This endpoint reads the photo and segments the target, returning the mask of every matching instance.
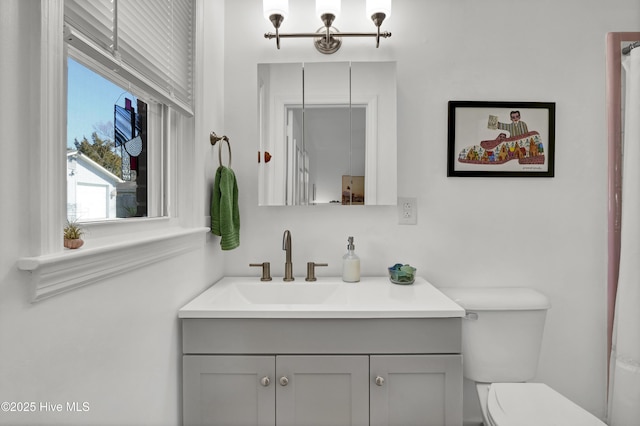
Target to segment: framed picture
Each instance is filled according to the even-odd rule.
[[[448,176],[493,177],[554,177],[555,120],[555,103],[521,102],[454,101],[448,103]]]

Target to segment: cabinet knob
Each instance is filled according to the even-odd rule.
[[[267,376],[265,376],[261,378],[260,383],[262,386],[267,387],[270,385],[270,378]]]
[[[285,376],[284,376],[280,378],[279,381],[282,387],[283,386],[287,386],[289,382],[289,379]]]
[[[375,384],[378,386],[382,386],[384,383],[385,379],[383,377],[379,376],[378,375],[375,379]]]

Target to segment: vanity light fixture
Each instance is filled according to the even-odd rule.
[[[314,38],[314,44],[317,50],[325,54],[332,54],[340,48],[343,37],[376,37],[376,49],[380,43],[380,38],[387,38],[391,36],[391,32],[381,32],[380,28],[384,20],[391,15],[391,0],[366,0],[366,13],[372,20],[378,31],[369,33],[364,32],[341,32],[331,25],[340,13],[340,0],[316,0],[316,12],[324,25],[314,33],[280,33],[279,29],[284,19],[288,17],[288,0],[263,0],[263,10],[265,18],[271,22],[275,29],[275,33],[265,33],[264,37],[268,39],[276,38],[276,46],[280,50],[280,38]]]

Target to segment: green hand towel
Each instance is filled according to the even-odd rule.
[[[236,178],[234,173],[231,169],[221,165],[216,172],[213,190],[211,208],[211,233],[222,237],[220,243],[222,250],[231,250],[239,246],[240,242],[240,219],[238,203],[238,190]]]

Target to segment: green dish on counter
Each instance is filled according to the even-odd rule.
[[[388,268],[389,273],[390,281],[395,284],[406,285],[413,284],[415,280],[415,275],[416,269],[408,264],[404,264],[396,263],[395,265]]]

